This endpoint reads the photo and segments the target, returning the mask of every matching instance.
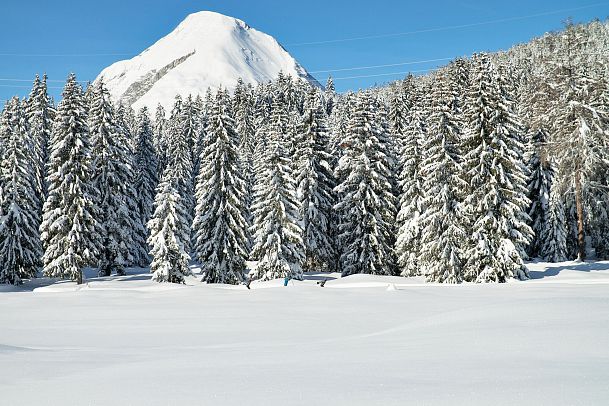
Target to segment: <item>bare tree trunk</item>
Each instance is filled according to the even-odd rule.
[[[83,283],[83,279],[82,270],[80,270],[77,277],[77,284],[79,285]]]
[[[585,246],[584,225],[583,210],[583,202],[581,180],[581,174],[578,169],[575,173],[575,193],[577,216],[578,240],[578,260],[585,261],[586,257]]]

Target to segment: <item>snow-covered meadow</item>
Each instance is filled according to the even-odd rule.
[[[123,277],[95,278],[91,272],[85,284],[38,279],[18,287],[0,286],[0,405],[37,405],[374,405],[434,404],[441,405],[606,405],[609,399],[609,262],[530,264],[532,280],[505,284],[445,285],[424,283],[422,279],[358,275],[348,276],[309,274],[304,282],[292,281],[284,288],[283,281],[253,282],[249,291],[243,286],[201,284],[194,276],[184,285],[152,283],[146,270],[132,269]],[[322,289],[316,282],[326,277],[331,277]]]

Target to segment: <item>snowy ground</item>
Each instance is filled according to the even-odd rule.
[[[252,283],[252,291],[242,287],[203,285],[192,279],[187,287],[152,283],[143,270],[133,270],[125,277],[91,278],[81,288],[71,283],[36,280],[18,288],[0,287],[0,405],[46,405],[398,405],[413,404],[462,405],[609,405],[609,262],[592,263],[531,264],[533,280],[499,285],[467,285],[453,286],[424,284],[416,278],[356,276],[328,281],[323,289],[315,283],[323,276],[309,275],[305,281],[282,286],[282,281]]]

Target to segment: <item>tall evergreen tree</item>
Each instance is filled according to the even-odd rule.
[[[273,101],[267,149],[264,155],[263,171],[257,181],[253,204],[254,220],[253,228],[254,244],[251,255],[258,260],[257,277],[264,280],[285,277],[296,279],[302,279],[302,262],[304,258],[302,234],[298,213],[298,205],[295,180],[291,172],[291,161],[286,152],[286,126],[287,120],[284,99],[278,95]]]
[[[246,208],[250,207],[252,199],[251,193],[254,183],[254,156],[256,128],[255,122],[256,118],[254,107],[254,101],[252,95],[244,84],[235,91],[234,102],[235,125],[239,140],[239,146],[238,151],[246,184],[245,195]],[[246,218],[251,224],[251,219],[246,214]]]
[[[8,115],[7,120],[3,120],[3,124],[8,124],[8,128],[2,128],[2,159],[0,163],[0,233],[0,283],[20,284],[23,279],[35,277],[41,263],[42,250],[38,228],[40,223],[39,203],[37,197],[39,182],[37,178],[37,153],[30,141],[31,134],[28,127],[24,105],[15,97],[8,104],[4,114]]]
[[[329,141],[326,128],[321,97],[315,89],[310,89],[305,107],[305,114],[301,131],[296,159],[298,167],[297,181],[303,230],[303,240],[305,248],[305,260],[302,267],[305,271],[309,270],[326,271],[334,269],[336,260],[335,247],[331,240],[330,225],[330,218],[335,199],[333,194],[334,180],[330,165],[332,157],[327,150]]]
[[[465,174],[469,183],[465,204],[473,221],[471,225],[472,240],[465,255],[468,259],[465,280],[479,282],[505,282],[512,277],[527,278],[528,273],[522,259],[527,255],[524,250],[532,237],[532,231],[527,224],[528,216],[525,209],[531,204],[526,195],[526,169],[523,162],[524,148],[520,140],[520,126],[513,112],[513,104],[506,92],[501,77],[487,55],[481,54],[474,58],[474,75],[471,89],[468,95],[469,103],[466,113],[469,132],[465,141]]]
[[[127,164],[129,169],[128,181],[125,190],[125,210],[127,214],[125,218],[130,220],[130,244],[128,250],[130,259],[127,265],[141,265],[141,263],[147,263],[146,258],[140,248],[145,245],[145,241],[147,237],[145,224],[141,220],[140,211],[138,203],[139,198],[135,184],[135,155],[137,148],[138,136],[137,138],[138,126],[138,122],[132,107],[126,107],[119,103],[116,113],[116,120],[117,128],[121,136],[120,144],[123,150],[123,162]]]
[[[124,269],[133,261],[130,250],[133,243],[132,234],[136,219],[132,218],[132,214],[129,209],[133,204],[130,193],[133,176],[133,169],[131,165],[131,157],[128,141],[125,136],[126,132],[120,128],[111,102],[109,93],[103,82],[99,81],[93,90],[89,115],[89,126],[92,150],[92,181],[96,194],[97,205],[100,211],[99,221],[102,228],[102,236],[98,250],[99,254],[98,263],[100,276],[109,276],[114,269],[118,275],[124,274]]]
[[[530,172],[528,183],[528,194],[531,204],[528,213],[531,220],[531,227],[535,236],[528,250],[529,257],[538,257],[544,244],[544,236],[553,232],[550,228],[549,219],[550,204],[549,204],[552,182],[554,174],[546,149],[547,136],[543,129],[539,129],[533,137],[531,146],[532,150],[529,159],[528,165]]]
[[[153,142],[158,161],[158,176],[160,177],[164,170],[167,164],[168,145],[167,138],[167,122],[165,109],[159,104],[156,109],[153,133],[154,135]]]
[[[184,124],[185,120],[188,115],[183,110],[181,98],[177,96],[171,116],[171,124],[168,134],[168,149],[170,152],[166,170],[174,180],[174,186],[180,195],[181,203],[186,208],[186,215],[179,218],[180,222],[181,234],[190,235],[194,211],[193,161],[191,153],[191,132],[186,130]],[[184,245],[186,252],[190,253],[191,247],[190,241],[186,241]]]
[[[184,234],[182,224],[186,221],[187,211],[169,168],[163,176],[162,180],[157,189],[155,200],[155,211],[147,226],[150,231],[148,242],[151,248],[150,254],[153,259],[151,265],[152,280],[158,282],[185,283],[185,277],[193,275],[188,266],[189,257],[186,246],[189,242],[190,234]]]
[[[196,193],[197,202],[193,224],[193,232],[195,236],[194,253],[201,265],[205,281],[209,283],[228,283],[235,284],[243,281],[244,277],[245,261],[247,257],[247,224],[243,215],[244,209],[245,184],[239,159],[238,148],[239,138],[235,130],[235,123],[230,114],[228,96],[220,89],[217,94],[206,132],[208,137],[205,148],[202,153],[200,171],[197,178]]]
[[[70,74],[62,94],[63,98],[58,108],[50,144],[50,154],[47,172],[48,195],[43,207],[43,220],[41,226],[41,237],[45,252],[43,258],[44,265],[43,269],[45,276],[74,279],[80,284],[83,279],[82,268],[92,263],[97,253],[95,251],[99,244],[101,230],[97,221],[99,210],[95,203],[95,191],[91,183],[91,155],[85,105],[81,88],[78,84],[75,76]]]
[[[423,155],[423,149],[422,144],[427,137],[427,110],[425,92],[413,88],[410,96],[412,105],[409,111],[409,119],[401,141],[400,168],[398,179],[399,189],[401,193],[399,197],[399,210],[397,216],[397,226],[396,253],[399,267],[402,276],[414,276],[420,274],[421,270],[419,265],[421,234],[420,218],[423,211],[423,200],[424,196],[423,177],[421,170]]]
[[[335,189],[338,194],[338,202],[334,207],[341,214],[338,239],[342,249],[340,260],[343,276],[359,273],[391,275],[393,266],[393,257],[391,228],[395,217],[395,206],[391,176],[391,165],[388,148],[379,132],[379,126],[375,121],[374,101],[368,93],[359,93],[350,117],[346,138],[344,142],[345,151],[336,168],[336,176],[340,183]]]
[[[329,76],[326,83],[324,95],[325,103],[325,112],[327,116],[331,115],[334,107],[334,103],[336,95],[334,83],[333,78]]]
[[[31,143],[32,143],[34,150],[36,185],[36,191],[40,215],[46,194],[45,175],[45,167],[48,156],[48,143],[51,136],[53,119],[55,112],[47,92],[47,75],[43,76],[41,81],[37,75],[34,81],[33,87],[28,100],[27,107],[27,117],[30,128]]]
[[[145,227],[152,215],[156,188],[158,183],[158,161],[153,142],[153,132],[147,108],[143,107],[138,114],[137,145],[135,153],[135,177],[134,188],[136,192],[139,221],[143,226],[143,233],[139,236],[134,237],[135,250],[134,251],[134,263],[139,266],[147,266],[150,262],[147,240],[148,231]]]
[[[463,193],[467,186],[466,182],[461,178],[462,172],[458,147],[460,136],[459,122],[455,117],[454,100],[457,95],[451,92],[450,79],[441,74],[436,77],[431,98],[433,102],[425,148],[426,156],[422,164],[424,198],[422,204],[426,208],[420,219],[421,229],[421,247],[419,261],[428,280],[433,282],[460,283],[463,279],[463,271],[465,260],[462,250],[462,243],[466,236],[461,205]]]
[[[548,202],[547,223],[547,227],[543,234],[539,236],[540,245],[539,256],[545,260],[551,262],[561,262],[567,260],[568,255],[567,246],[567,234],[564,204],[558,185],[554,184],[551,188]]]

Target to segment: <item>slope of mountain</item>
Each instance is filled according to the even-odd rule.
[[[102,71],[96,81],[103,77],[113,98],[137,108],[145,106],[153,110],[159,102],[167,109],[171,106],[176,95],[204,94],[209,86],[213,89],[222,86],[232,90],[240,76],[246,83],[259,83],[274,79],[280,71],[295,77],[299,77],[318,85],[314,78],[271,36],[251,28],[241,20],[213,12],[203,11],[190,15],[183,21],[172,32],[132,59],[116,62]]]

